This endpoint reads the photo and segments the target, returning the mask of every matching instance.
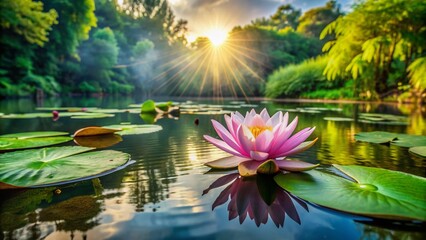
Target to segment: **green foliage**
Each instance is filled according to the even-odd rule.
[[[403,0],[382,0],[376,1],[368,0],[358,2],[353,11],[331,23],[322,31],[321,38],[333,33],[336,38],[325,44],[323,50],[329,52],[330,59],[325,70],[326,75],[329,80],[339,77],[350,79],[355,78],[355,95],[359,95],[360,98],[373,99],[386,92],[408,83],[407,70],[417,69],[416,64],[420,64],[421,60],[415,60],[425,55],[424,43],[426,39],[426,31],[425,27],[426,3],[420,0],[407,1]],[[410,73],[411,82],[416,88],[420,88],[418,75]]]
[[[415,88],[424,91],[426,88],[426,57],[422,57],[417,59],[408,67],[408,69],[410,71],[410,75],[409,73],[411,83]]]
[[[32,44],[36,44],[42,47],[48,40],[48,34],[51,29],[52,25],[57,23],[57,12],[53,9],[51,9],[47,12],[43,12],[43,3],[30,0],[4,0],[0,2],[0,26],[2,29],[2,36],[4,31],[9,34],[17,34],[23,36],[25,40]]]
[[[305,35],[318,38],[321,32],[325,27],[327,25],[338,18],[341,14],[340,10],[335,0],[329,0],[325,6],[311,9],[305,12],[299,20],[299,24],[297,28],[297,32],[299,32]]]
[[[154,49],[154,44],[152,41],[145,39],[146,40],[138,41],[136,44],[133,49],[133,56],[136,58],[141,58],[145,56],[150,50]]]
[[[324,69],[329,59],[325,57],[318,57],[320,58],[305,61],[297,65],[292,64],[274,71],[270,76],[269,74],[265,92],[266,97],[276,98],[281,97],[299,97],[306,92],[317,91],[323,91],[326,89],[330,89],[338,87],[341,81],[328,81],[323,74]],[[335,98],[335,95],[330,97]]]

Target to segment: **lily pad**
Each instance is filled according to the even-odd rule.
[[[366,142],[381,144],[388,143],[395,139],[396,139],[398,134],[396,134],[388,132],[375,131],[373,132],[362,132],[355,134],[355,140],[359,141]]]
[[[80,146],[86,147],[103,148],[109,147],[114,145],[122,141],[122,137],[116,134],[108,134],[106,135],[89,136],[81,137],[74,137],[74,142]]]
[[[36,110],[45,111],[54,111],[52,110],[60,111],[77,112],[83,112],[93,110],[98,108],[94,107],[60,107],[38,107],[40,108],[36,108]]]
[[[351,177],[354,181],[334,175],[314,170],[304,173],[293,173],[276,175],[275,180],[278,185],[295,195],[301,198],[323,206],[346,212],[380,218],[410,220],[414,219],[426,221],[426,179],[424,178],[405,173],[383,169],[359,166],[347,166],[333,165],[338,169]]]
[[[404,147],[426,146],[426,136],[414,135],[396,133],[376,131],[377,132],[362,132],[355,134],[355,138],[357,141],[361,141],[381,144],[386,143],[390,143],[397,146]]]
[[[118,129],[122,130],[115,133],[118,134],[122,136],[125,135],[134,135],[151,133],[159,131],[163,130],[162,129],[162,127],[158,125],[146,124],[142,124],[144,125],[115,125],[103,126],[106,128]]]
[[[109,150],[90,152],[93,148],[81,147],[53,147],[33,150],[28,150],[6,153],[0,155],[0,181],[13,186],[20,187],[37,187],[62,184],[84,180],[105,175],[121,168],[129,160],[130,155],[122,152]]]
[[[66,136],[57,136],[55,137],[44,137],[26,138],[22,139],[18,138],[9,138],[1,137],[0,140],[0,151],[12,150],[23,149],[41,147],[49,146],[58,144],[70,141],[73,138]]]
[[[156,112],[155,103],[153,100],[147,100],[142,104],[141,109],[141,113],[154,113]]]
[[[413,147],[409,148],[409,152],[413,154],[417,155],[421,157],[426,158],[426,146],[416,146],[418,147]]]
[[[75,137],[94,136],[99,135],[112,134],[116,132],[120,131],[120,129],[116,129],[103,127],[91,126],[92,127],[87,127],[80,129],[75,132],[73,136]]]
[[[355,121],[351,118],[339,117],[325,117],[322,119],[329,121]]]
[[[0,118],[13,119],[22,119],[39,118],[50,118],[52,117],[52,113],[25,113],[21,114],[8,114],[0,116]]]
[[[28,132],[16,133],[10,134],[0,135],[0,138],[10,138],[23,139],[34,138],[47,137],[62,136],[70,134],[67,132],[48,131],[39,131],[37,132]]]
[[[89,119],[102,118],[113,117],[116,115],[112,114],[98,113],[87,113],[83,115],[75,115],[70,118],[75,119]]]

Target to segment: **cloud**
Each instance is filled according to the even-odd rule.
[[[168,0],[177,17],[188,20],[189,24],[189,30],[197,34],[201,34],[205,32],[214,25],[219,26],[228,30],[232,29],[235,25],[243,25],[248,24],[254,19],[262,17],[268,17],[273,14],[280,5],[287,4],[291,4],[297,9],[301,9],[305,11],[313,7],[324,6],[327,0]],[[343,5],[347,5],[354,0],[340,0],[337,2]]]

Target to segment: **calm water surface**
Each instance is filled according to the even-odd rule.
[[[425,224],[386,221],[337,212],[311,204],[295,198],[276,186],[270,178],[241,179],[235,172],[211,172],[202,164],[228,155],[205,141],[202,136],[206,134],[216,136],[210,121],[211,117],[223,123],[223,115],[182,115],[177,119],[161,119],[156,123],[163,127],[162,131],[151,134],[123,136],[122,142],[108,148],[129,153],[136,162],[125,169],[104,177],[65,186],[15,191],[0,191],[0,239],[185,239],[273,239],[426,239]],[[422,135],[426,135],[425,109],[415,106],[363,104],[281,103],[252,101],[258,111],[265,107],[272,113],[280,109],[291,109],[309,107],[338,108],[342,111],[323,111],[319,113],[290,113],[290,120],[299,115],[298,129],[313,126],[317,127],[312,137],[320,138],[315,146],[294,157],[309,162],[322,164],[322,168],[330,169],[329,164],[352,164],[379,167],[425,176],[425,161],[409,154],[406,148],[355,142],[353,135],[358,132],[379,130]],[[144,123],[138,114],[121,113],[112,118],[96,119],[72,119],[63,117],[57,121],[47,118],[13,120],[0,118],[0,134],[28,131],[52,130],[73,132],[85,126],[118,124],[124,122],[135,124]],[[36,107],[70,106],[116,108],[124,108],[133,103],[140,103],[144,99],[116,98],[91,98],[87,99],[56,99],[35,103],[29,99],[0,101],[0,113],[33,112]],[[325,121],[323,117],[349,117],[357,120],[359,114],[364,112],[395,114],[409,116],[409,126],[378,125],[359,122],[339,122]],[[227,100],[192,100],[196,103],[228,104]],[[224,184],[205,192],[214,181]],[[236,206],[240,202],[247,204],[247,209]],[[251,108],[243,107],[237,110],[243,112]],[[198,117],[199,125],[193,123]],[[64,145],[76,145],[71,142]]]

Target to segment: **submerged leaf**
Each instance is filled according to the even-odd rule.
[[[405,173],[377,168],[358,166],[347,166],[333,165],[337,168],[342,171],[356,181],[354,182],[344,178],[315,170],[304,173],[296,173],[282,174],[275,177],[275,181],[282,187],[299,197],[317,204],[338,210],[347,212],[375,217],[391,219],[411,219],[426,220],[426,179]]]

